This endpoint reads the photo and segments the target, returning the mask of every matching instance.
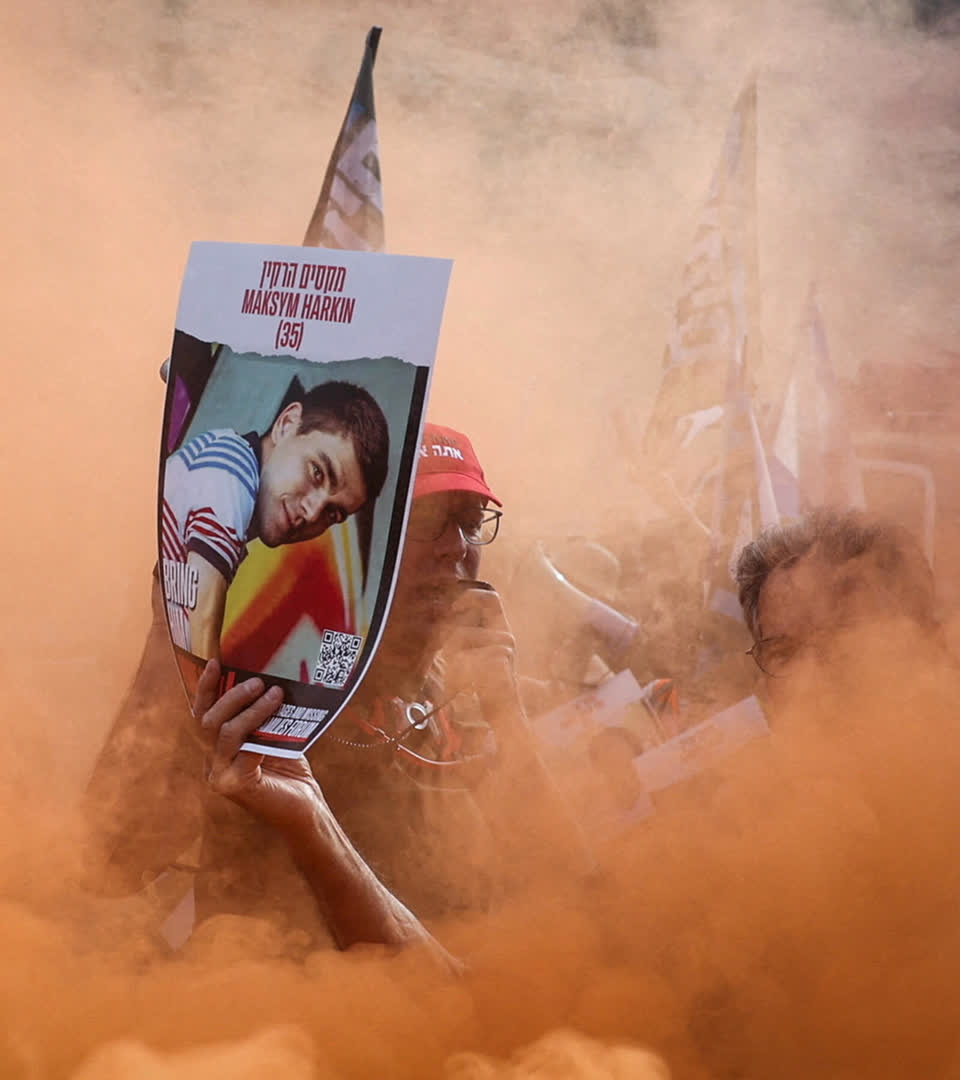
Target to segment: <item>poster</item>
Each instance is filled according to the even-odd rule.
[[[446,260],[305,248],[196,242],[191,250],[179,302],[167,387],[159,468],[158,535],[160,576],[167,622],[186,692],[192,697],[200,671],[212,655],[222,662],[221,692],[255,673],[284,689],[284,703],[245,746],[285,758],[300,755],[330,725],[359,683],[377,647],[392,596],[451,263]]]

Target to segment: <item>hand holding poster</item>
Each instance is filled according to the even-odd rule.
[[[223,690],[254,673],[284,690],[284,704],[250,739],[249,748],[280,756],[298,756],[332,722],[363,676],[378,643],[392,595],[425,405],[451,264],[444,260],[286,247],[203,243],[192,247],[179,304],[164,417],[159,490],[159,534],[161,577],[168,625],[188,696],[207,658],[221,660]]]

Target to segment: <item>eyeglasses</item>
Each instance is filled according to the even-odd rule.
[[[415,503],[411,509],[407,529],[408,538],[421,542],[434,542],[444,535],[450,522],[454,522],[465,542],[471,545],[481,546],[490,544],[497,537],[502,511],[483,508],[467,508],[450,514],[445,507]]]
[[[761,671],[765,674],[772,677],[779,677],[784,673],[787,667],[803,646],[803,642],[787,636],[781,635],[758,639],[745,653],[751,656]]]
[[[777,635],[758,638],[745,654],[752,657],[762,672],[768,676],[777,677],[784,675],[788,667],[801,654],[814,658],[821,664],[832,664],[851,648],[859,652],[859,637],[865,625],[871,622],[874,617],[861,615],[843,619],[837,618],[828,626],[813,628],[801,638],[785,635]]]

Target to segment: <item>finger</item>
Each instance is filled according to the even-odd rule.
[[[479,650],[490,648],[504,648],[512,651],[516,651],[516,640],[513,634],[506,630],[495,630],[478,627],[454,627],[444,636],[441,647],[445,655],[464,651]]]
[[[514,652],[511,647],[495,645],[480,649],[460,652],[448,659],[443,680],[449,689],[458,690],[470,687],[475,689],[499,687],[505,691],[514,686]]]
[[[489,675],[500,675],[505,665],[512,668],[515,657],[514,649],[509,645],[492,644],[481,648],[461,651],[447,660],[447,671],[461,671],[476,681],[481,681]]]
[[[259,778],[264,755],[248,751],[241,751],[235,755],[229,763],[222,767],[215,762],[211,769],[208,777],[211,788],[218,793],[228,797],[232,797],[254,785]]]
[[[233,687],[207,708],[200,718],[200,733],[202,741],[211,746],[215,743],[224,724],[229,722],[264,693],[264,685],[261,678],[252,678]]]
[[[485,682],[502,677],[505,671],[513,671],[516,660],[516,647],[512,636],[501,634],[492,636],[487,632],[480,635],[465,634],[456,642],[456,647],[444,648],[440,653],[446,665],[446,680],[457,680],[459,685]]]
[[[283,701],[283,693],[280,687],[274,686],[257,697],[242,710],[220,724],[214,744],[214,752],[212,771],[216,773],[229,767],[240,751],[240,748],[250,734],[267,721]]]
[[[508,626],[502,601],[498,593],[492,590],[468,589],[458,597],[450,607],[450,615],[469,625],[500,630],[507,630]]]
[[[216,702],[216,696],[220,675],[220,665],[216,659],[211,658],[204,668],[199,680],[192,708],[193,716],[198,720]]]

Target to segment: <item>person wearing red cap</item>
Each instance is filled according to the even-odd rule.
[[[482,549],[498,536],[502,504],[490,488],[469,438],[449,428],[427,423],[420,448],[414,491],[394,600],[384,642],[384,659],[395,666],[422,659],[437,623],[447,615],[468,583],[477,581]],[[470,603],[499,603],[475,594],[487,590],[472,588]]]

